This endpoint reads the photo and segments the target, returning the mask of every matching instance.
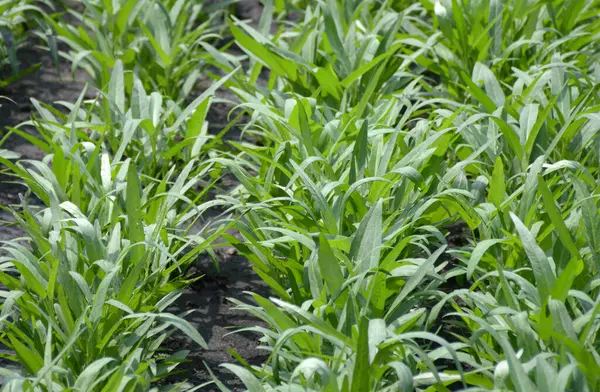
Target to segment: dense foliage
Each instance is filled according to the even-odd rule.
[[[45,13],[49,28],[37,33],[54,53],[58,40],[69,47],[61,56],[89,73],[98,98],[66,104],[67,112],[33,100],[37,111],[30,121],[12,130],[48,153],[42,162],[21,160],[12,152],[0,149],[0,161],[41,203],[9,207],[29,237],[5,243],[0,261],[0,281],[3,285],[0,342],[12,350],[23,374],[4,369],[5,390],[84,391],[196,390],[199,386],[158,384],[186,355],[178,352],[166,359],[157,352],[172,330],[182,330],[202,346],[206,342],[184,318],[165,312],[190,281],[187,271],[201,251],[210,254],[218,237],[242,253],[273,293],[269,299],[250,292],[253,301],[231,300],[269,326],[246,329],[258,334],[269,359],[261,366],[223,364],[251,391],[563,391],[592,392],[600,389],[600,208],[600,116],[600,0],[422,0],[418,2],[375,0],[265,1],[258,24],[237,19],[228,1],[218,7],[193,1],[84,0],[74,15],[81,25],[65,21],[63,12]],[[230,116],[249,138],[224,141],[229,125],[215,136],[208,134],[207,114],[219,90],[235,94],[237,107],[249,116]],[[233,175],[240,185],[211,199],[208,192],[223,175]],[[227,213],[193,232],[204,211],[218,205]],[[199,81],[214,78],[212,86],[197,95]],[[29,136],[24,127],[34,126],[41,137]]]

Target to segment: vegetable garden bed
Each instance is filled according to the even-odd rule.
[[[0,202],[0,286],[0,374],[5,391],[314,391],[345,392],[390,391],[596,391],[600,389],[600,279],[599,143],[600,0],[422,0],[417,2],[380,0],[279,0],[247,1],[143,0],[0,0],[0,97]]]

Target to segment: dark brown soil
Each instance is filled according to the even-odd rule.
[[[41,102],[48,103],[59,101],[75,102],[84,87],[86,74],[77,72],[74,79],[70,74],[69,67],[65,66],[58,72],[50,56],[40,49],[34,47],[33,43],[28,47],[19,50],[18,55],[22,70],[39,63],[41,67],[36,71],[0,90],[0,103],[0,140],[8,133],[7,127],[14,127],[23,122],[29,120],[34,109],[30,98],[34,98]],[[21,159],[41,160],[44,156],[44,152],[16,134],[12,134],[0,148],[11,150],[20,154]],[[15,179],[0,173],[0,203],[3,207],[19,203],[19,193],[25,193],[25,188],[15,183]],[[0,209],[0,242],[16,237],[22,236],[23,232],[18,226],[14,226],[12,215]],[[31,128],[27,127],[22,129],[32,134],[36,132]]]
[[[237,255],[233,248],[221,248],[217,250],[220,260],[220,272],[216,272],[212,264],[199,261],[198,272],[205,275],[196,285],[187,289],[171,311],[178,313],[191,310],[196,310],[186,318],[197,328],[208,343],[208,350],[203,350],[179,336],[173,338],[165,349],[175,351],[181,347],[190,350],[189,362],[179,368],[184,371],[172,381],[187,381],[197,386],[211,380],[205,366],[204,361],[223,383],[233,391],[243,390],[243,385],[230,373],[218,366],[225,362],[235,362],[227,349],[233,349],[250,364],[261,364],[267,356],[257,350],[257,337],[247,333],[224,336],[237,328],[262,325],[260,321],[234,309],[228,298],[249,299],[243,292],[248,291],[268,295],[268,289],[251,269],[247,260]],[[86,73],[78,72],[74,81],[70,74],[70,66],[64,64],[58,73],[49,55],[41,50],[30,47],[19,51],[19,57],[24,66],[41,62],[41,68],[6,88],[0,90],[0,95],[15,101],[2,100],[0,108],[0,140],[6,133],[6,127],[13,127],[30,118],[33,110],[30,98],[34,98],[42,102],[51,103],[58,101],[75,102],[82,90],[86,79]],[[12,134],[1,148],[12,150],[21,154],[21,158],[38,160],[44,157],[43,152],[20,137]],[[3,207],[19,202],[19,193],[24,193],[24,187],[11,183],[12,179],[0,173],[0,202]],[[0,210],[0,242],[25,235],[15,224],[10,214]],[[212,107],[210,119],[212,132],[229,122],[227,116],[232,106],[222,103]],[[230,137],[239,138],[240,132],[234,129]],[[208,386],[202,391],[218,391],[216,387]],[[33,135],[35,130],[28,129]]]
[[[228,298],[235,298],[251,303],[250,297],[243,292],[253,292],[264,296],[269,295],[268,287],[249,269],[247,260],[237,254],[234,248],[224,247],[216,250],[220,264],[220,273],[216,272],[211,262],[205,260],[198,265],[198,273],[205,274],[203,278],[185,292],[171,312],[176,314],[194,309],[194,313],[186,317],[199,331],[208,344],[208,350],[194,349],[188,357],[189,361],[177,368],[184,371],[174,379],[186,378],[192,385],[199,385],[212,380],[206,366],[232,391],[244,391],[242,383],[229,372],[218,366],[225,362],[236,363],[228,351],[230,349],[235,351],[251,364],[261,365],[267,357],[266,353],[259,350],[257,336],[250,333],[230,333],[241,328],[259,326],[266,327],[266,325],[245,313],[234,309]],[[192,345],[186,337],[176,336],[168,344],[169,350],[189,349]],[[220,391],[215,385],[204,387],[203,391]]]

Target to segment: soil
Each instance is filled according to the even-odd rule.
[[[61,101],[75,102],[83,88],[85,74],[77,73],[74,80],[70,74],[69,67],[63,66],[58,72],[50,56],[41,50],[34,47],[32,42],[30,47],[25,47],[18,52],[18,57],[23,70],[40,62],[42,66],[36,71],[0,90],[0,97],[6,97],[0,100],[0,140],[6,135],[7,127],[14,127],[21,123],[30,119],[31,114],[34,110],[30,98],[46,103]],[[0,148],[14,151],[20,154],[22,159],[42,160],[45,152],[13,133]],[[0,174],[0,202],[2,206],[8,206],[19,203],[19,193],[23,193],[26,188],[14,183],[14,178]],[[23,235],[22,229],[10,225],[13,221],[11,215],[4,211],[0,211],[0,241],[3,241]],[[32,134],[36,131],[25,126],[24,130]]]
[[[220,272],[216,271],[211,262],[200,260],[197,266],[197,273],[205,276],[185,291],[171,310],[175,314],[193,310],[192,314],[186,317],[199,331],[208,343],[208,350],[203,350],[179,335],[173,337],[164,348],[168,352],[184,348],[190,351],[187,362],[177,367],[182,373],[172,377],[174,382],[187,381],[194,385],[199,385],[212,380],[205,363],[231,391],[240,391],[245,389],[239,379],[218,366],[224,362],[236,363],[228,350],[235,350],[247,363],[259,365],[266,359],[265,353],[259,351],[257,336],[250,333],[227,335],[236,329],[253,326],[265,326],[262,322],[236,309],[227,299],[234,298],[249,302],[249,296],[242,292],[247,291],[269,296],[268,288],[252,270],[247,260],[237,254],[233,248],[223,247],[216,250],[220,264]],[[7,133],[6,127],[13,127],[29,119],[34,110],[30,97],[45,103],[51,103],[59,101],[75,102],[83,89],[87,76],[84,72],[78,72],[72,77],[69,64],[62,64],[58,72],[49,54],[31,45],[20,50],[18,55],[23,67],[41,63],[40,68],[6,88],[0,90],[0,95],[11,100],[0,100],[0,141]],[[0,202],[3,207],[19,203],[19,194],[24,193],[25,188],[6,175],[0,167]],[[42,160],[45,153],[19,136],[11,135],[1,147],[20,153],[22,159]],[[222,101],[212,106],[209,118],[211,131],[218,132],[229,122],[228,116],[232,106]],[[16,225],[10,214],[0,209],[0,242],[23,236],[24,232]],[[257,0],[244,0],[241,18],[255,18],[261,14]],[[233,128],[227,137],[239,140],[240,131]],[[201,391],[219,391],[214,385],[205,387]],[[223,92],[221,98],[229,100],[233,97]],[[93,89],[87,89],[90,96],[96,95]],[[24,128],[28,132],[35,135],[35,130]],[[6,362],[0,359],[0,366],[7,366]]]
[[[218,366],[223,363],[232,363],[236,362],[228,350],[234,350],[251,365],[261,365],[267,358],[267,353],[259,349],[258,336],[251,333],[231,333],[238,329],[256,326],[266,327],[265,324],[244,312],[235,309],[227,298],[235,298],[251,304],[250,296],[243,292],[252,292],[264,296],[269,296],[269,290],[256,274],[249,269],[247,260],[237,254],[233,248],[225,247],[216,250],[220,265],[220,272],[217,272],[210,261],[206,260],[201,261],[198,266],[198,273],[205,276],[195,284],[186,290],[175,306],[168,311],[177,314],[193,309],[194,313],[186,317],[199,331],[208,344],[208,350],[194,349],[188,357],[189,362],[179,365],[178,370],[184,371],[174,379],[186,378],[192,385],[199,385],[212,380],[206,366],[232,391],[245,391],[244,385],[233,374]],[[168,343],[168,351],[174,352],[180,349],[189,349],[193,344],[186,338],[180,335],[171,339]],[[220,391],[215,385],[205,387],[202,391]]]

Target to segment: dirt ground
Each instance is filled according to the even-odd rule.
[[[235,254],[232,248],[222,248],[217,250],[220,260],[221,271],[217,273],[211,263],[199,263],[198,272],[206,275],[196,284],[185,291],[174,309],[169,310],[175,314],[192,309],[194,313],[186,318],[197,328],[208,344],[209,350],[193,349],[188,358],[189,362],[178,368],[185,372],[173,378],[177,380],[184,378],[194,385],[199,385],[211,380],[210,375],[206,369],[204,362],[226,386],[233,391],[244,391],[243,384],[229,372],[218,366],[227,362],[236,363],[228,351],[232,349],[253,365],[261,365],[267,358],[267,353],[258,349],[258,337],[250,333],[239,333],[228,335],[237,329],[259,325],[266,327],[262,322],[243,312],[235,310],[227,299],[234,298],[247,301],[248,297],[243,293],[249,291],[265,296],[269,294],[268,289],[256,274],[249,268],[247,260]],[[168,348],[174,351],[181,349],[188,349],[194,345],[186,338],[180,336],[168,342]],[[202,391],[218,392],[215,386],[207,386]]]
[[[72,102],[77,99],[83,88],[84,84],[83,74],[77,74],[74,81],[70,74],[69,67],[62,67],[61,72],[58,73],[49,55],[38,49],[30,47],[19,50],[19,59],[23,68],[33,65],[37,62],[41,62],[42,66],[36,71],[5,88],[0,89],[0,107],[0,140],[5,136],[6,127],[13,127],[29,119],[33,109],[30,98],[34,98],[42,102],[49,103],[62,100]],[[13,133],[0,148],[12,150],[20,154],[22,159],[41,160],[44,155],[43,151]],[[0,174],[0,203],[4,206],[19,203],[19,193],[24,193],[24,188],[12,182],[13,178]],[[0,211],[0,219],[3,225],[0,229],[0,242],[23,234],[20,228],[11,226],[12,217],[4,211]],[[33,132],[30,128],[26,130]]]
[[[181,365],[182,373],[173,379],[179,381],[187,380],[195,386],[211,380],[205,366],[204,362],[231,391],[244,391],[243,385],[230,373],[219,367],[221,363],[236,362],[227,350],[232,348],[251,364],[261,364],[266,358],[266,354],[257,349],[257,337],[248,333],[225,336],[237,328],[262,325],[259,321],[242,312],[235,310],[227,298],[248,299],[243,291],[250,291],[268,296],[268,289],[252,270],[247,260],[237,255],[233,248],[221,248],[217,250],[221,270],[218,274],[212,264],[198,261],[197,273],[205,275],[198,283],[186,290],[171,312],[178,313],[193,309],[194,313],[186,318],[197,328],[208,344],[208,350],[203,350],[178,335],[169,341],[167,350],[187,349],[191,350],[187,363]],[[0,140],[5,134],[6,127],[13,127],[30,118],[33,108],[30,97],[45,103],[60,101],[75,102],[83,88],[87,74],[79,72],[72,78],[69,65],[65,64],[57,71],[49,55],[41,50],[30,47],[20,50],[19,58],[24,67],[39,61],[43,65],[36,71],[8,87],[0,90],[0,95],[9,98],[0,100]],[[18,152],[22,158],[40,160],[45,156],[43,152],[20,137],[13,135],[0,147]],[[19,193],[24,193],[24,188],[5,175],[0,175],[0,203],[4,206],[19,203]],[[0,210],[0,242],[23,236],[23,231],[13,224],[11,215]],[[215,124],[226,124],[230,108],[225,104],[219,104],[212,108],[209,120]],[[245,18],[255,18],[261,14],[254,1],[245,0],[239,16]],[[240,131],[233,129],[230,137],[239,137]],[[207,386],[203,391],[217,391],[216,387]],[[94,91],[90,88],[88,92],[93,97]],[[0,366],[7,364],[1,360]]]

